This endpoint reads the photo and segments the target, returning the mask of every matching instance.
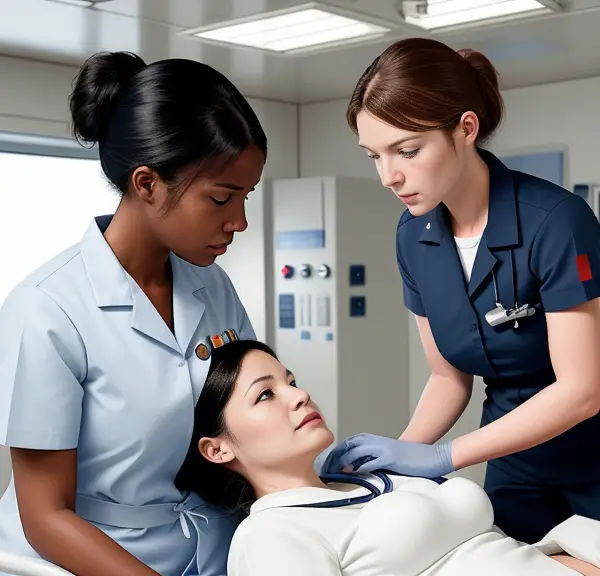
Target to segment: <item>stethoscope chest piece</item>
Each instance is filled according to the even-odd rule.
[[[519,305],[516,294],[516,287],[514,288],[515,292],[514,296],[515,300],[514,306],[510,309],[506,309],[499,300],[499,294],[497,280],[494,272],[492,271],[493,284],[494,288],[496,306],[485,314],[485,318],[489,325],[494,327],[509,322],[514,322],[514,327],[516,330],[519,326],[519,319],[531,316],[535,313],[536,309],[528,304]]]
[[[492,326],[497,326],[507,322],[514,322],[514,327],[515,329],[519,327],[518,319],[532,316],[535,312],[535,308],[531,307],[527,304],[509,309],[504,308],[501,303],[496,303],[496,307],[486,313],[485,318],[488,323]]]

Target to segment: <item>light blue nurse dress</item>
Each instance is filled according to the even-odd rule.
[[[0,311],[0,445],[43,450],[78,449],[77,512],[162,576],[180,576],[192,563],[201,576],[225,576],[229,543],[239,519],[201,501],[197,496],[181,494],[173,484],[188,449],[193,427],[194,409],[211,363],[206,353],[212,341],[226,340],[234,334],[243,339],[256,339],[251,324],[228,276],[215,264],[200,269],[172,255],[174,335],[149,300],[120,264],[102,235],[112,216],[95,218],[81,242],[62,253],[28,277],[10,293]],[[17,554],[40,558],[25,539],[18,512],[13,480],[0,501],[0,548]]]

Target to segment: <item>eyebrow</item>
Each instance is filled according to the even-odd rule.
[[[416,139],[420,137],[419,135],[413,135],[411,136],[405,137],[395,141],[387,146],[386,145],[386,149],[390,149],[395,148],[404,143],[408,141]],[[363,144],[359,142],[359,146],[366,149],[370,150],[368,147]]]
[[[252,381],[248,387],[246,392],[245,395],[246,396],[253,386],[259,383],[266,381],[274,380],[274,376],[271,374],[267,374],[262,376],[261,376]],[[293,375],[291,371],[286,369],[286,378],[288,378]]]
[[[236,185],[237,184],[227,183],[222,183],[218,182],[213,184],[213,186],[227,189],[240,192],[244,191],[246,189],[242,186]],[[254,189],[260,182],[260,179],[259,181],[250,189]]]

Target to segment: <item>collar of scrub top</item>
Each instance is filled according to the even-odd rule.
[[[356,493],[353,495],[331,500],[332,490],[325,488],[310,487],[288,490],[264,496],[253,504],[251,508],[251,513],[274,507],[299,508],[335,508],[367,503],[380,495],[392,492],[394,488],[393,483],[388,476],[402,476],[397,473],[385,470],[369,473],[381,480],[383,488],[381,489],[364,477],[352,474],[334,474],[322,476],[321,480],[326,484],[331,483],[352,484],[358,486],[358,489],[349,494]],[[441,477],[429,479],[439,484],[445,483],[446,478]]]
[[[487,225],[483,233],[467,290],[469,298],[492,271],[498,260],[492,252],[498,249],[510,249],[520,244],[520,233],[518,219],[516,193],[511,171],[494,154],[482,149],[478,149],[478,153],[488,167],[490,182],[490,193]],[[422,243],[433,246],[439,246],[448,241],[455,252],[455,245],[448,212],[444,205],[440,204],[428,214],[419,218],[428,223],[423,228],[418,240]],[[513,292],[509,307],[517,300],[516,296]],[[457,272],[464,278],[461,267],[457,265]],[[513,277],[513,287],[515,282]]]
[[[292,505],[288,507],[328,508],[342,507],[366,503],[382,494],[388,493],[393,490],[393,483],[385,473],[377,471],[371,473],[383,482],[383,491],[367,480],[358,476],[353,476],[345,474],[334,474],[321,477],[321,479],[325,484],[334,483],[340,483],[353,484],[366,489],[368,493],[357,496],[344,498],[322,502],[316,502]]]
[[[206,287],[202,277],[207,271],[190,265],[172,254],[170,258],[173,272],[173,301],[175,334],[173,334],[147,297],[122,266],[104,238],[104,233],[112,219],[112,215],[95,217],[80,243],[81,254],[92,292],[97,306],[108,313],[115,309],[132,308],[131,327],[176,351],[185,354],[187,349],[204,313],[205,307],[202,297],[202,290]]]

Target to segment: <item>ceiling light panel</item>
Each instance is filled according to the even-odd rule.
[[[46,1],[55,3],[64,4],[80,7],[90,7],[107,2],[113,1],[115,0],[46,0]]]
[[[357,42],[363,42],[381,37],[394,28],[384,22],[376,22],[370,17],[320,3],[313,2],[285,10],[264,13],[236,21],[222,22],[217,25],[185,31],[182,33],[206,41],[226,45],[238,46],[285,54],[313,51],[327,47]]]
[[[429,1],[410,0],[403,2],[404,14],[404,20],[408,23],[427,30],[432,30],[500,19],[531,16],[551,13],[553,10],[542,2],[537,0],[427,0]]]

